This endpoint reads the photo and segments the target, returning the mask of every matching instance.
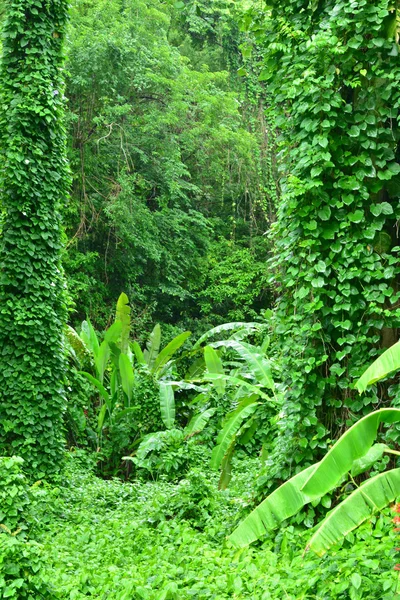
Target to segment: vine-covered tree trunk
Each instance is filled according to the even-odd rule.
[[[347,418],[354,418],[390,400],[387,394],[374,390],[360,398],[351,385],[383,347],[393,342],[399,322],[399,247],[398,221],[400,217],[399,110],[399,59],[398,11],[389,0],[321,0],[314,2],[291,0],[283,6],[273,0],[273,9],[262,15],[253,10],[251,27],[264,49],[264,59],[260,76],[275,104],[276,127],[280,129],[281,198],[274,230],[275,256],[272,262],[274,282],[279,293],[276,314],[277,347],[281,352],[287,386],[284,408],[275,438],[276,450],[267,461],[268,476],[287,477],[293,465],[282,471],[282,457],[297,466],[313,460],[325,448],[327,431],[336,437]],[[258,35],[265,28],[265,39]]]
[[[0,243],[0,453],[23,456],[32,477],[51,477],[59,467],[62,454],[62,419],[65,403],[63,384],[64,358],[62,336],[65,314],[64,280],[60,265],[62,234],[59,207],[65,201],[69,184],[68,166],[65,156],[65,134],[62,122],[63,113],[62,46],[67,15],[67,2],[63,0],[9,0],[3,32],[3,53],[1,66],[0,131],[2,228]]]

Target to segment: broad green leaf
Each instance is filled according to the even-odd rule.
[[[216,375],[220,375],[224,376],[225,374],[222,362],[216,351],[211,346],[206,346],[204,349],[204,357],[207,370],[209,374]],[[226,381],[224,377],[219,378],[214,381],[214,386],[219,396],[223,395],[225,391]]]
[[[100,394],[105,401],[105,402],[109,402],[109,395],[108,393],[102,384],[102,382],[97,379],[91,375],[91,374],[84,371],[78,371],[78,373],[82,375],[89,380],[89,382],[93,384],[97,389],[100,393]]]
[[[153,365],[152,372],[155,373],[163,367],[170,359],[173,355],[184,343],[191,335],[191,331],[187,331],[182,333],[177,336],[162,349],[158,355]]]
[[[212,344],[213,347],[220,347],[222,346],[231,348],[236,351],[241,358],[245,361],[250,369],[250,374],[256,379],[259,384],[272,390],[274,389],[274,385],[270,365],[268,361],[260,352],[259,348],[243,342],[239,342],[235,340],[227,340]]]
[[[355,460],[352,466],[351,471],[351,475],[354,477],[368,470],[379,460],[380,460],[384,452],[389,449],[387,445],[380,443],[378,444],[374,444],[364,456],[359,459]]]
[[[122,352],[125,354],[127,353],[129,343],[130,325],[130,315],[131,309],[130,309],[128,296],[124,293],[121,293],[118,299],[116,309],[116,321],[119,321],[121,324],[121,342],[120,347]]]
[[[297,513],[310,500],[300,489],[317,465],[312,465],[294,476],[274,491],[257,507],[244,519],[228,538],[236,547],[243,547],[250,544],[263,536],[270,530],[274,529],[280,525],[283,521]]]
[[[211,408],[199,413],[195,414],[187,425],[184,430],[185,437],[191,436],[201,432],[209,420],[215,412],[216,408]]]
[[[321,556],[332,546],[370,517],[375,512],[382,509],[400,495],[400,468],[379,474],[367,481],[342,502],[326,517],[308,543],[307,548],[313,550],[317,555]]]
[[[313,498],[322,496],[334,488],[339,482],[352,468],[354,461],[365,456],[375,441],[379,425],[384,422],[389,423],[395,422],[400,420],[400,409],[380,409],[362,418],[349,429],[345,433],[333,446],[326,455],[320,462],[318,466],[305,483],[302,489],[303,493]]]
[[[121,335],[122,329],[122,324],[120,321],[116,321],[106,330],[104,336],[104,340],[108,343],[117,342]]]
[[[98,418],[97,429],[97,433],[100,434],[102,430],[104,423],[105,418],[107,409],[107,405],[105,404],[104,403],[100,410]]]
[[[211,467],[214,469],[218,469],[222,463],[224,457],[235,438],[244,420],[250,416],[256,409],[259,403],[252,398],[245,398],[234,411],[227,416],[227,420],[217,438],[217,444],[212,451],[211,462]]]
[[[167,385],[172,386],[172,387],[180,390],[183,389],[189,390],[193,390],[197,391],[201,393],[206,393],[208,390],[205,388],[190,382],[185,381],[181,380],[182,381],[170,381],[164,382],[166,386]]]
[[[145,365],[146,361],[143,353],[137,341],[132,342],[132,349],[137,361],[140,365]]]
[[[355,386],[361,394],[368,386],[384,378],[392,372],[400,369],[400,341],[399,341],[389,348],[374,361],[367,369],[356,383]]]
[[[99,347],[99,342],[93,327],[89,319],[86,320],[81,323],[81,329],[80,336],[81,338],[92,353],[95,357],[97,355]]]
[[[195,360],[190,366],[188,370],[185,375],[185,379],[189,380],[193,379],[198,378],[202,375],[205,369],[205,365],[204,356],[203,354]]]
[[[258,429],[260,424],[259,423],[256,418],[251,418],[247,424],[246,423],[246,428],[240,436],[239,441],[240,444],[246,445],[253,437],[255,433]]]
[[[219,480],[218,488],[221,490],[225,490],[228,486],[232,476],[232,459],[234,452],[235,448],[236,440],[233,440],[224,457],[221,464],[221,472]]]
[[[230,323],[226,323],[213,328],[208,331],[200,337],[194,345],[194,348],[196,348],[202,344],[207,339],[222,332],[230,331],[234,330],[243,329],[249,332],[249,333],[255,330],[260,328],[260,324],[253,322],[234,322]]]
[[[121,382],[122,388],[127,397],[129,406],[131,401],[134,387],[134,374],[132,366],[129,359],[127,355],[121,353],[119,357],[119,369],[121,378]]]
[[[150,369],[152,369],[159,352],[161,340],[161,326],[157,323],[154,328],[149,337],[146,350],[143,353],[146,363]]]
[[[104,374],[110,355],[110,348],[108,343],[106,340],[101,343],[97,355],[95,355],[94,360],[97,373],[99,379],[102,384],[104,379]]]
[[[274,404],[280,405],[282,403],[276,399],[269,396],[257,385],[251,383],[241,378],[229,375],[224,375],[208,373],[204,376],[204,380],[208,380],[214,382],[220,379],[224,379],[227,383],[231,383],[233,385],[238,385],[246,390],[263,398]]]
[[[174,392],[172,386],[167,384],[163,382],[160,382],[160,407],[162,420],[167,429],[171,429],[173,427],[175,419],[175,405]]]

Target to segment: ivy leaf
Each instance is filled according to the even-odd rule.
[[[349,214],[348,217],[351,222],[356,223],[360,223],[364,218],[364,212],[361,210],[357,210],[354,212]]]
[[[358,126],[353,125],[348,132],[348,135],[351,137],[358,137],[360,134],[360,130]]]
[[[318,212],[318,215],[320,219],[324,221],[328,221],[330,219],[331,215],[331,209],[328,205],[324,205]]]

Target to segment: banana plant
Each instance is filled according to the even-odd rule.
[[[240,340],[229,339],[224,341],[214,342],[204,348],[204,359],[206,370],[202,379],[213,383],[218,395],[224,395],[227,386],[237,389],[233,398],[237,406],[225,417],[222,429],[217,438],[215,447],[212,452],[211,467],[216,470],[221,469],[221,474],[219,484],[220,489],[225,489],[229,484],[231,477],[231,465],[236,444],[239,439],[244,439],[246,444],[253,437],[258,427],[257,412],[266,401],[273,407],[279,406],[280,402],[276,394],[270,363],[265,356],[268,339],[259,348]],[[235,370],[234,374],[226,373],[221,359],[216,349],[232,349],[241,361],[239,368]]]
[[[338,486],[348,476],[355,484],[351,471],[356,474],[369,470],[374,462],[385,452],[398,455],[400,453],[383,444],[374,444],[381,423],[389,424],[400,421],[400,409],[387,408],[375,411],[356,422],[333,446],[323,459],[318,463],[297,474],[278,488],[244,519],[229,537],[230,541],[237,547],[246,546],[280,525],[282,521],[294,515],[306,504],[320,498]],[[343,501],[336,506],[318,526],[306,547],[321,556],[333,545],[369,518],[375,512],[386,506],[400,495],[400,469],[393,469],[372,477],[358,487]]]
[[[368,386],[384,378],[393,372],[400,370],[400,340],[384,352],[373,362],[356,383],[355,386],[360,394],[365,391]]]
[[[142,350],[137,342],[133,342],[132,349],[139,365],[143,366],[157,381],[162,377],[171,365],[171,361],[174,355],[183,345],[191,335],[190,331],[183,332],[174,338],[160,351],[161,339],[161,329],[159,324],[156,324],[150,335],[146,345],[146,349]]]

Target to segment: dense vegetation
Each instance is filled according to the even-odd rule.
[[[67,5],[66,0],[7,0],[2,7],[3,26],[0,93],[1,186],[0,283],[0,598],[57,599],[173,600],[200,598],[391,600],[400,595],[398,541],[400,502],[399,311],[400,304],[398,220],[400,216],[399,85],[399,6],[387,0],[289,0],[283,5],[273,0],[90,0]]]

